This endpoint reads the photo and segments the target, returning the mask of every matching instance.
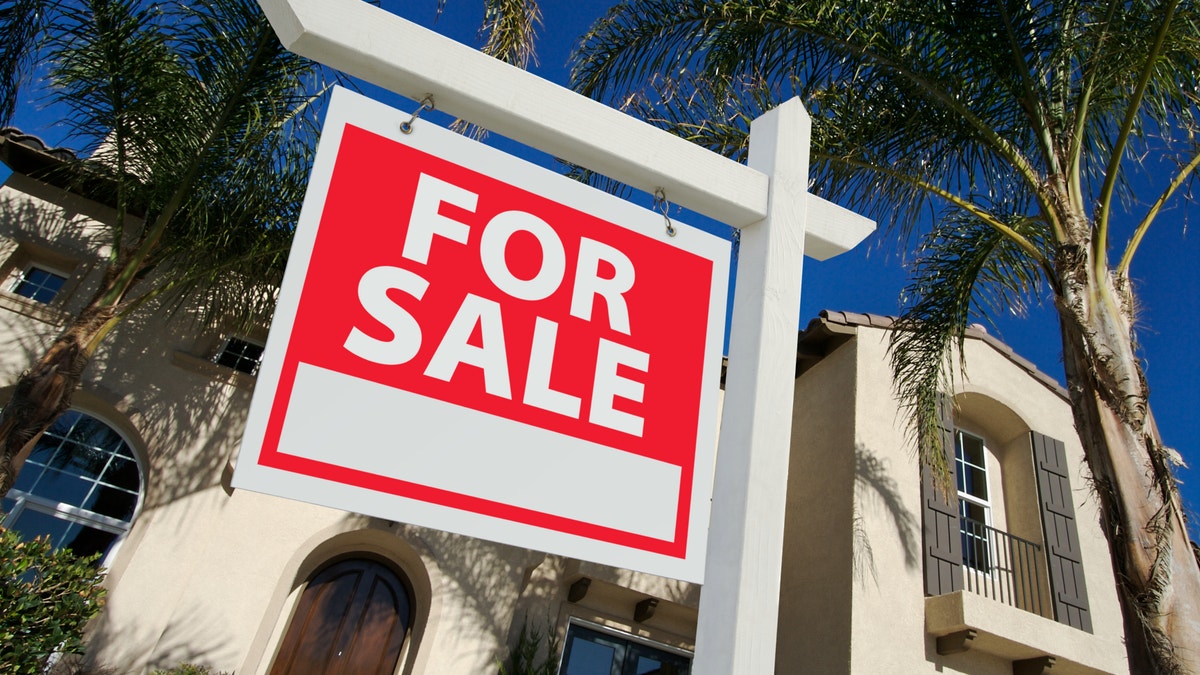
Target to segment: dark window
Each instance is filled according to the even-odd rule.
[[[627,638],[611,632],[595,630],[573,622],[568,628],[559,675],[686,675],[690,674],[691,656],[653,646],[642,641]]]
[[[230,337],[214,359],[216,363],[250,375],[256,375],[264,350],[263,346],[240,338]]]
[[[139,467],[127,442],[103,421],[72,409],[60,416],[42,436],[25,462],[14,486],[3,501],[4,525],[27,537],[48,536],[54,546],[68,548],[81,555],[106,552],[116,538],[128,530],[139,499],[142,481]]]
[[[17,278],[12,288],[12,292],[44,304],[49,304],[61,289],[66,281],[66,277],[36,266],[31,265]]]

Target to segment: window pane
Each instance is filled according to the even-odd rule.
[[[967,462],[976,466],[984,466],[984,452],[982,440],[978,438],[960,432],[958,435],[960,442],[960,458]]]
[[[51,515],[34,510],[27,505],[15,522],[11,525],[11,529],[20,533],[23,538],[31,540],[40,536],[48,536],[52,544],[56,547],[60,546],[70,524],[68,521],[58,519]]]
[[[67,436],[81,445],[92,448],[114,448],[124,443],[119,435],[105,424],[94,418],[89,417],[81,419],[74,424]]]
[[[688,675],[690,671],[690,660],[686,657],[673,653],[668,652],[640,643],[630,643],[630,651],[625,670],[625,675]]]
[[[679,669],[675,663],[666,663],[658,659],[644,656],[639,656],[635,665],[634,675],[684,675],[689,671]]]
[[[970,466],[961,467],[963,479],[963,484],[960,491],[983,500],[988,500],[987,482],[986,473],[983,469]]]
[[[113,457],[100,479],[104,482],[134,492],[138,491],[140,487],[140,476],[135,460],[119,457]]]
[[[987,518],[987,510],[984,506],[964,500],[960,500],[960,517],[968,518],[982,524],[986,524]]]
[[[54,466],[66,473],[90,479],[98,477],[107,466],[110,454],[93,447],[75,445],[70,448],[69,454],[61,452],[54,458],[65,457],[66,461]]]
[[[26,461],[27,464],[31,462],[40,465],[49,465],[52,458],[58,449],[59,444],[52,439],[48,439],[43,434],[43,440],[37,444]],[[47,434],[51,433],[48,430]]]
[[[565,665],[564,675],[614,675],[617,655],[614,647],[576,638],[570,644],[569,660]]]
[[[98,485],[89,498],[83,505],[87,509],[99,514],[127,521],[131,519],[137,502],[137,494],[103,485]]]
[[[105,552],[116,538],[115,534],[77,523],[72,523],[63,539],[62,546],[72,550],[76,555],[83,557]]]
[[[59,438],[67,436],[75,425],[83,415],[75,410],[69,410],[58,417],[49,428],[47,433]]]
[[[12,489],[23,492],[29,492],[32,487],[41,476],[44,470],[41,466],[32,463],[27,460],[21,471],[17,475],[16,480]]]
[[[72,475],[52,469],[47,469],[36,486],[35,493],[39,497],[75,506],[79,506],[83,504],[94,484],[77,476]]]

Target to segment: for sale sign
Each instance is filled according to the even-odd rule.
[[[331,102],[255,393],[233,484],[240,487],[390,519],[692,581],[701,581],[714,451],[730,243],[679,223],[672,237],[662,216],[421,120],[402,134],[408,115],[340,89]]]

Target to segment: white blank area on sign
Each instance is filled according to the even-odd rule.
[[[667,541],[675,538],[681,467],[317,367],[300,362],[282,431],[278,452]],[[392,519],[412,523],[399,511]],[[436,523],[413,523],[437,527]]]

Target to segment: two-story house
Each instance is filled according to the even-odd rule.
[[[701,586],[234,489],[230,481],[266,330],[241,335],[189,322],[185,312],[169,316],[152,310],[133,317],[114,332],[86,373],[72,410],[43,436],[4,503],[4,525],[85,553],[101,551],[108,574],[108,604],[89,630],[88,664],[136,674],[188,662],[238,674],[337,673],[473,674],[491,672],[528,631],[542,632],[540,653],[566,675],[689,673]],[[970,376],[946,393],[945,436],[956,474],[956,494],[944,494],[923,481],[892,386],[885,352],[891,324],[885,317],[828,312],[800,333],[777,652],[777,673],[1128,673],[1112,572],[1065,394],[1057,384],[981,330],[972,330],[966,345]],[[32,138],[7,129],[0,134],[0,158],[15,171],[0,191],[0,396],[97,285],[108,208],[72,193],[45,171],[64,157]],[[637,500],[613,484],[611,500]],[[563,480],[588,480],[586,467]]]

